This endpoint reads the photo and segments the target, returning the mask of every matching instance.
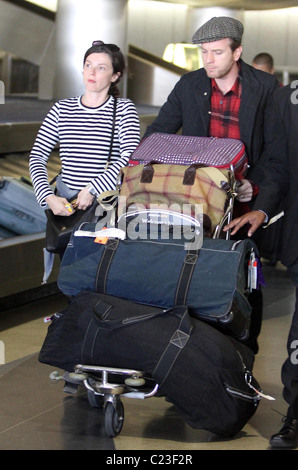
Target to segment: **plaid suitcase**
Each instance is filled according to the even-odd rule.
[[[169,164],[184,165],[201,164],[205,166],[213,166],[222,169],[230,169],[232,164],[236,179],[243,179],[248,163],[244,145],[242,141],[236,139],[207,137],[187,136],[183,135],[159,133],[155,133],[150,135],[141,142],[130,158],[129,165],[144,164],[151,162],[157,162]]]
[[[192,217],[202,220],[206,236],[211,236],[224,215],[229,191],[232,185],[232,172],[228,170],[221,170],[211,167],[197,168],[196,164],[187,167],[182,165],[166,164],[149,164],[143,165],[122,167],[122,181],[118,209],[119,217],[131,208],[144,209],[161,208],[175,211],[182,214],[186,209]]]

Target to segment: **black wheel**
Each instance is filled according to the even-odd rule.
[[[116,410],[112,402],[107,402],[105,409],[105,428],[106,432],[109,437],[115,437],[121,432],[123,424],[124,418],[124,408],[122,403],[119,398],[116,402]]]
[[[87,393],[87,395],[88,401],[91,407],[96,408],[102,408],[104,403],[104,399],[102,395],[95,394],[92,390],[88,390]]]

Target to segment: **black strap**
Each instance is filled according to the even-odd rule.
[[[97,271],[95,281],[95,292],[106,293],[106,284],[108,276],[109,269],[114,255],[118,247],[119,243],[119,239],[109,238],[105,246]]]
[[[53,185],[56,181],[58,177],[62,172],[62,170],[60,170],[60,172],[48,183],[51,185]]]
[[[176,316],[180,321],[178,327],[172,336],[157,364],[152,375],[161,387],[167,378],[178,356],[186,344],[190,337],[193,326],[189,315],[187,306],[178,306],[171,308],[157,311],[151,314],[146,314],[142,316],[127,318],[127,320],[117,322],[117,320],[113,321],[113,325],[111,329],[127,326],[144,321],[150,320],[155,317],[169,313]],[[91,360],[94,364],[94,359],[93,355],[98,333],[104,329],[109,329],[108,325],[103,325],[105,320],[99,321],[97,315],[93,315],[86,330],[85,337],[82,346],[81,353],[82,361],[87,362]],[[99,314],[107,314],[113,306],[103,303],[102,311],[99,310]]]
[[[118,310],[113,311],[113,305],[107,301],[100,297],[102,294],[98,293],[100,301],[98,301],[93,310],[93,315],[96,319],[99,328],[107,330],[113,330],[129,326],[146,321],[151,320],[157,317],[169,314],[181,316],[182,312],[188,307],[179,307],[165,308],[151,307],[147,305],[143,306],[132,301],[123,300],[123,307],[120,315]]]
[[[188,250],[185,257],[184,261],[179,278],[176,289],[175,298],[175,305],[187,305],[187,297],[191,281],[192,276],[199,256],[199,250]]]
[[[161,388],[163,384],[164,384],[178,356],[187,343],[190,337],[193,326],[186,306],[180,306],[173,309],[173,314],[179,308],[182,316],[179,325],[177,329],[170,340],[159,361],[152,375]]]
[[[116,114],[117,98],[114,98],[114,104],[113,115],[113,119],[112,130],[110,147],[109,152],[108,158],[105,167],[106,170],[108,166],[111,159],[113,145],[115,129],[116,118]]]

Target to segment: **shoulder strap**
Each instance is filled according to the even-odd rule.
[[[94,291],[100,293],[106,293],[106,286],[108,275],[112,260],[115,254],[119,244],[119,240],[114,238],[109,238],[104,248],[99,265],[98,266],[95,281],[94,287]]]
[[[167,346],[163,352],[152,374],[153,378],[158,382],[160,389],[163,385],[171,371],[174,365],[176,360],[190,338],[193,328],[192,322],[187,306],[177,306],[172,309],[173,313],[178,314],[178,311],[180,311],[180,321],[176,331],[171,338]]]
[[[105,167],[105,171],[108,167],[110,162],[112,152],[114,136],[115,129],[116,115],[117,98],[114,98],[114,104],[113,115],[113,119],[112,130],[110,147],[109,152],[108,158]]]
[[[221,187],[223,182],[226,183],[228,182],[228,178],[227,177],[222,171],[215,167],[202,167],[201,170],[202,171],[206,173],[215,183],[220,189]]]

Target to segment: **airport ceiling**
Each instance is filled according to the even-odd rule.
[[[241,10],[239,9],[248,10],[257,10],[276,9],[292,7],[297,6],[297,0],[232,0],[214,0],[216,1],[208,0],[162,0],[171,3],[182,3],[194,7],[198,8],[213,7],[221,7],[234,9]]]

